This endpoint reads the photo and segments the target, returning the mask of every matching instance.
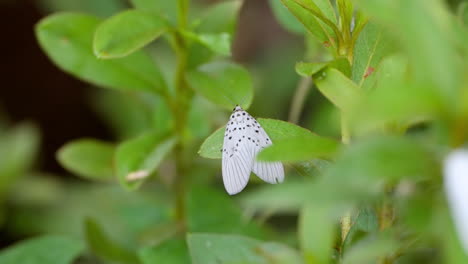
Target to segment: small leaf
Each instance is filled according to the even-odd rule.
[[[290,123],[283,121],[271,119],[267,119],[259,118],[258,121],[270,137],[271,137],[273,144],[277,141],[284,140],[289,138],[300,137],[309,137],[312,133],[308,130]],[[224,127],[217,130],[206,139],[200,148],[199,153],[202,157],[214,159],[219,159],[222,157],[222,153],[220,151],[222,148],[224,136]]]
[[[172,149],[175,145],[176,139],[173,137],[163,135],[153,132],[149,132],[140,136],[121,143],[116,150],[115,159],[117,175],[121,184],[125,187],[131,189],[137,188],[142,182],[141,178],[145,178],[153,173],[157,168],[165,157]]]
[[[183,32],[184,36],[201,44],[216,53],[225,56],[231,56],[231,36],[227,33],[211,34],[207,33],[203,33],[197,34],[190,32]]]
[[[262,264],[273,263],[284,264],[288,263],[295,264],[301,263],[299,255],[297,252],[284,245],[277,243],[267,243],[247,237],[235,235],[227,235],[196,233],[187,235],[187,241],[192,259],[192,264],[206,264],[229,263]]]
[[[347,76],[350,76],[351,72],[351,67],[348,60],[345,58],[339,58],[334,60],[326,62],[299,62],[297,63],[295,68],[297,73],[302,76],[306,77],[311,76],[319,72],[327,67],[331,67],[337,69]]]
[[[71,264],[78,255],[84,251],[84,246],[81,241],[60,236],[47,235],[47,236],[32,238],[13,245],[0,251],[0,263],[5,264],[17,264],[21,263],[34,264],[42,264],[46,263],[51,264]]]
[[[92,252],[104,260],[131,264],[138,263],[139,261],[136,254],[124,248],[117,244],[109,238],[98,224],[95,220],[87,218],[85,222],[85,233],[87,242]]]
[[[361,95],[360,91],[356,84],[346,77],[344,74],[337,70],[332,68],[328,68],[320,73],[316,74],[315,82],[318,88],[323,95],[328,99],[337,107],[341,110],[347,112],[355,107],[358,100],[360,99]]]
[[[253,84],[249,72],[239,65],[228,62],[212,62],[214,63],[205,64],[201,66],[196,70],[191,71],[187,73],[186,78],[193,89],[212,102],[227,109],[232,110],[237,104],[248,110],[253,98]]]
[[[303,137],[294,137],[287,139],[276,141],[270,146],[261,151],[258,156],[257,159],[261,161],[277,161],[294,162],[305,161],[317,158],[327,158],[332,157],[339,147],[339,143],[334,140],[318,136],[312,133],[310,135]]]
[[[35,30],[37,38],[41,47],[53,62],[60,68],[76,77],[99,86],[116,89],[125,90],[133,90],[153,92],[162,92],[166,87],[163,77],[150,57],[144,53],[138,52],[124,58],[112,60],[101,60],[95,57],[92,50],[92,43],[95,30],[101,20],[95,17],[87,15],[75,13],[59,13],[42,19],[36,26]]]
[[[99,58],[104,58],[104,59],[125,57],[153,41],[167,30],[167,26],[163,20],[154,14],[138,10],[127,10],[111,17],[100,24],[96,29],[94,36],[93,46],[94,54]]]
[[[107,180],[112,179],[114,175],[113,170],[113,160],[115,148],[112,144],[92,139],[80,139],[67,143],[65,146],[61,147],[57,153],[57,158],[61,165],[71,172],[88,179],[97,180]]]
[[[139,257],[142,264],[156,264],[160,263],[177,264],[183,264],[190,263],[190,259],[187,246],[185,240],[179,239],[171,239],[163,242],[154,246],[142,248],[139,252]]]

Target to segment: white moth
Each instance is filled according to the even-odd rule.
[[[224,185],[227,192],[231,195],[237,194],[244,189],[248,182],[251,171],[265,181],[272,184],[281,183],[284,179],[284,170],[281,162],[264,162],[256,161],[257,154],[264,148],[272,144],[271,140],[259,123],[238,105],[233,111],[226,126],[222,151],[222,173]]]
[[[444,162],[444,186],[448,202],[458,235],[466,252],[468,253],[468,151],[459,149],[452,152],[447,156]]]

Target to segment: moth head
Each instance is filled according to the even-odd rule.
[[[233,110],[233,112],[240,111],[243,109],[238,105],[236,105],[236,106]]]

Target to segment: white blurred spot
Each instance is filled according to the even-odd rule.
[[[468,150],[455,150],[447,156],[444,162],[444,180],[445,190],[447,197],[458,235],[466,252],[468,253]]]
[[[143,179],[149,176],[149,172],[146,170],[139,170],[141,171],[137,171],[130,173],[126,176],[126,180],[129,181],[133,181]]]

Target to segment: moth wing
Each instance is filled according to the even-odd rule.
[[[240,129],[242,125],[233,123],[231,126],[228,122],[223,145],[222,166],[222,173],[223,181],[226,191],[231,195],[237,194],[244,189],[248,182],[255,156],[255,149],[251,142],[247,140],[245,129]]]
[[[280,183],[284,181],[284,170],[283,166],[281,162],[267,162],[257,161],[255,158],[253,164],[252,171],[260,178],[264,181],[273,184]],[[271,140],[265,131],[260,124],[255,121],[255,126],[253,132],[256,138],[258,145],[256,145],[255,157],[260,151],[266,147],[272,145]]]

